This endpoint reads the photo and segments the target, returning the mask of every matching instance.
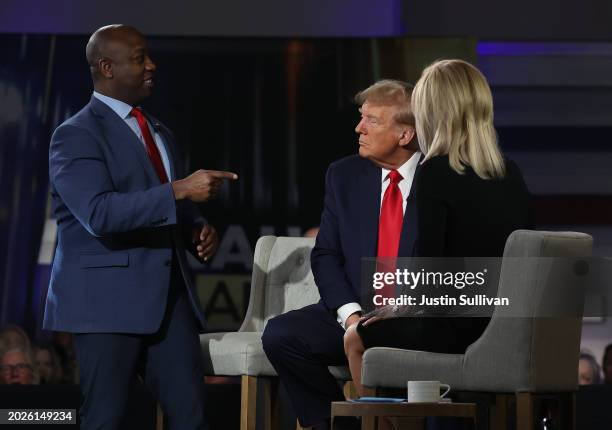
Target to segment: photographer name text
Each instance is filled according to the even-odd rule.
[[[373,301],[374,305],[379,306],[395,305],[402,306],[488,306],[509,306],[509,298],[491,297],[482,294],[478,294],[473,296],[461,295],[457,298],[446,295],[435,297],[430,297],[423,295],[416,297],[404,294],[397,297],[384,297],[378,294],[373,297]]]

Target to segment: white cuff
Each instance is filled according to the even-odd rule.
[[[362,310],[361,306],[358,303],[352,302],[344,305],[338,308],[337,313],[337,319],[338,323],[342,326],[342,328],[346,329],[345,325],[347,320],[349,316],[356,312],[361,312]]]

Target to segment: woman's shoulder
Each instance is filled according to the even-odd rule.
[[[426,186],[440,184],[445,184],[456,179],[456,178],[461,175],[452,169],[449,163],[449,159],[448,155],[439,155],[428,159],[421,164],[417,172],[418,180],[422,185]]]
[[[522,177],[522,174],[520,169],[518,165],[511,159],[507,157],[504,157],[505,168],[506,172],[506,177]]]
[[[420,166],[416,176],[417,192],[422,196],[427,195],[447,199],[454,200],[468,193],[473,196],[507,191],[517,189],[525,189],[524,179],[518,166],[513,160],[504,157],[505,174],[502,178],[490,179],[481,179],[470,166],[465,166],[462,174],[456,171],[449,165],[449,158],[446,154],[429,158]]]
[[[449,159],[447,155],[440,155],[428,159],[421,164],[418,169],[415,176],[416,192],[421,197],[428,196],[440,199],[444,199],[448,198],[449,193],[452,194],[456,181],[459,174],[452,169],[449,164]]]
[[[495,180],[493,180],[497,183],[499,183],[508,190],[519,189],[526,189],[524,178],[518,165],[511,159],[504,157],[505,173],[503,177]]]
[[[436,178],[450,174],[455,173],[450,166],[449,161],[448,155],[439,155],[430,158],[424,161],[419,167],[419,176],[422,176],[426,178]]]
[[[470,166],[464,166],[464,172],[460,173],[454,170],[450,165],[449,159],[448,155],[438,155],[440,156],[435,156],[423,162],[419,169],[419,176],[427,180],[442,180],[446,178],[455,179],[458,177],[469,178],[473,177],[478,179],[478,176]],[[505,176],[503,177],[508,179],[523,178],[519,167],[513,160],[504,156]]]

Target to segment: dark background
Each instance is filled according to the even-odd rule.
[[[92,89],[83,50],[89,34],[101,25],[120,22],[137,26],[148,36],[152,58],[158,65],[155,91],[145,108],[176,132],[190,171],[200,168],[233,170],[241,179],[223,190],[218,201],[202,206],[204,214],[220,231],[221,250],[208,266],[195,266],[200,293],[210,318],[212,330],[237,329],[247,306],[253,248],[261,234],[299,235],[320,221],[325,171],[330,162],[356,151],[355,125],[359,117],[352,96],[379,78],[396,78],[415,82],[424,66],[437,58],[465,58],[482,69],[493,90],[496,125],[503,151],[518,163],[535,198],[538,229],[583,231],[594,235],[596,256],[612,256],[612,4],[606,0],[518,0],[511,2],[476,0],[336,0],[286,1],[280,0],[207,2],[190,0],[175,4],[163,1],[0,0],[0,326],[13,322],[26,328],[32,338],[49,336],[39,329],[55,240],[53,220],[48,219],[48,146],[52,130],[88,102]],[[611,320],[584,325],[582,343],[599,358],[610,338]]]

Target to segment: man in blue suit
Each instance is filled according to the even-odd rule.
[[[199,170],[184,179],[177,146],[170,130],[138,107],[152,92],[156,67],[148,54],[145,38],[133,27],[114,25],[97,29],[87,44],[86,52],[95,90],[89,104],[57,128],[51,140],[49,162],[54,214],[58,224],[58,239],[45,311],[44,329],[73,332],[84,400],[80,412],[82,429],[119,429],[127,405],[131,385],[139,374],[158,398],[173,429],[207,429],[204,414],[203,375],[198,334],[206,325],[188,269],[185,250],[189,247],[198,258],[206,261],[216,250],[218,242],[216,231],[197,212],[194,202],[204,202],[214,197],[223,179],[238,179],[234,173]]]
[[[363,257],[391,256],[410,256],[415,241],[416,213],[415,201],[410,192],[420,155],[417,151],[413,116],[410,107],[411,86],[400,81],[384,80],[376,83],[357,95],[356,100],[360,105],[361,119],[355,130],[359,135],[359,156],[349,156],[331,164],[327,172],[324,205],[319,232],[311,256],[312,271],[321,297],[320,303],[281,315],[270,320],[262,336],[264,350],[286,388],[301,425],[324,429],[329,427],[330,402],[344,398],[337,382],[326,368],[331,365],[346,365],[347,361],[343,347],[343,336],[346,328],[360,319],[365,298],[370,292],[361,289],[361,266]],[[387,195],[394,191],[396,206],[389,211]],[[387,218],[398,222],[382,222]]]

